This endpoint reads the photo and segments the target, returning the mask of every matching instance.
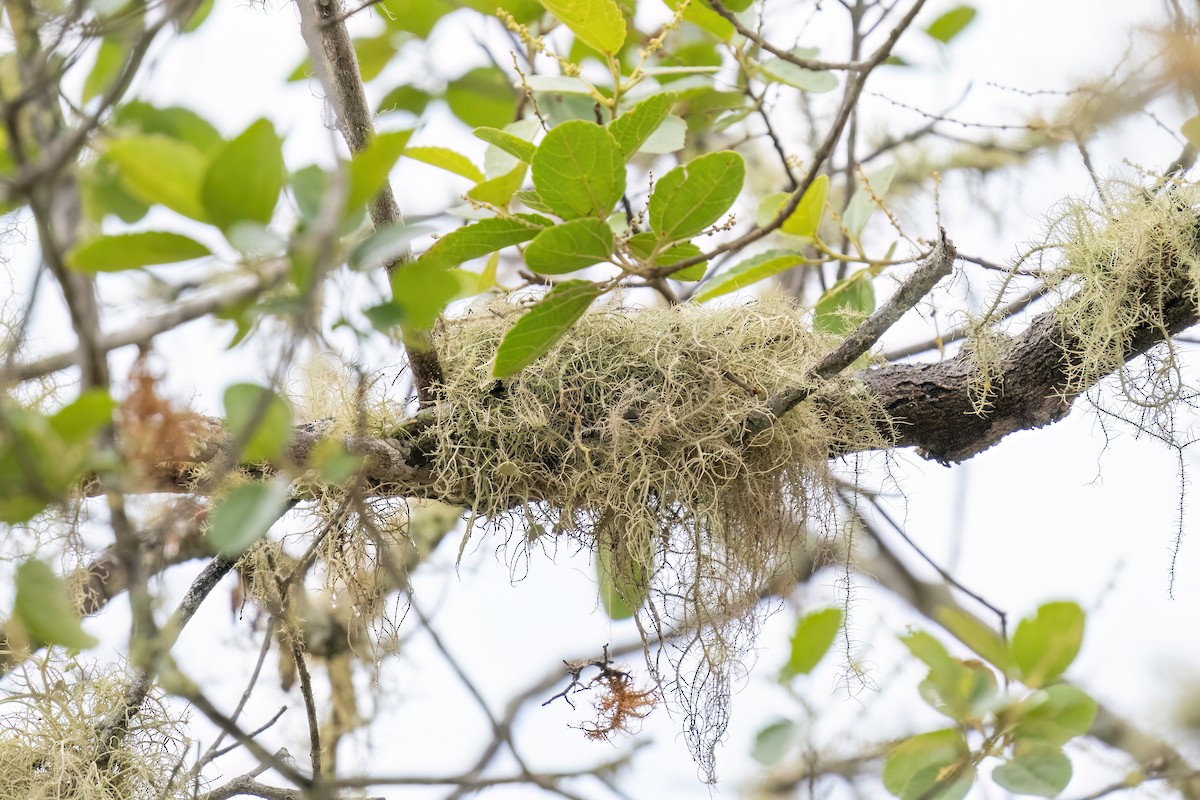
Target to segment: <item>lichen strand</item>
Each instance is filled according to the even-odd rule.
[[[809,322],[783,299],[723,309],[688,306],[632,311],[605,309],[588,314],[549,353],[515,377],[499,381],[491,378],[491,358],[519,311],[505,302],[478,308],[464,318],[447,322],[435,339],[447,381],[437,426],[436,469],[442,495],[469,498],[474,511],[491,526],[509,530],[513,519],[527,518],[535,533],[542,528],[572,537],[585,546],[609,548],[616,591],[635,608],[648,638],[699,634],[688,659],[701,652],[700,665],[673,659],[673,675],[658,674],[684,708],[689,739],[702,768],[712,775],[712,745],[723,733],[730,684],[759,619],[756,598],[799,534],[830,519],[830,454],[886,447],[882,414],[870,396],[836,380],[818,388],[811,399],[752,437],[745,435],[750,421],[767,412],[766,398],[783,388],[802,385],[810,368],[837,342],[813,333]]]
[[[129,720],[127,731],[102,748],[98,720],[106,720],[113,710],[123,708],[128,680],[119,670],[103,671],[84,667],[51,654],[29,663],[13,677],[17,684],[0,709],[0,784],[0,797],[27,800],[119,800],[130,798],[182,799],[193,795],[184,770],[179,769],[190,743],[186,735],[186,720],[167,706],[160,694],[152,693]]]
[[[1075,198],[1064,202],[1050,221],[1046,240],[1061,250],[1062,263],[1048,275],[1047,284],[1070,297],[1059,305],[1058,313],[1067,359],[1067,381],[1062,391],[1067,398],[1081,393],[1106,374],[1121,372],[1136,332],[1147,327],[1163,329],[1163,339],[1168,339],[1164,305],[1184,287],[1194,302],[1200,283],[1200,254],[1197,211],[1200,206],[1200,185],[1173,181],[1157,191],[1149,191],[1136,184],[1111,181],[1107,185],[1108,203]],[[1129,397],[1139,404],[1171,401],[1179,390],[1170,378],[1151,382],[1156,387],[1149,396]]]

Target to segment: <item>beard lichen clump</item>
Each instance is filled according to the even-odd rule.
[[[500,342],[521,311],[509,303],[494,303],[443,324],[435,341],[445,372],[444,401],[439,405],[434,462],[441,495],[458,497],[491,527],[511,529],[512,519],[529,521],[528,542],[549,530],[594,549],[613,577],[611,589],[634,611],[648,640],[683,635],[691,652],[673,663],[674,695],[683,702],[693,754],[711,775],[712,745],[723,731],[732,670],[752,644],[762,589],[806,530],[832,519],[830,458],[835,454],[887,447],[885,415],[868,394],[839,379],[821,384],[807,401],[766,427],[757,426],[773,393],[812,382],[808,372],[837,342],[813,331],[809,320],[782,299],[722,309],[685,305],[667,309],[599,309],[588,314],[544,356],[511,379],[492,378],[492,359]]]
[[[1200,217],[1200,185],[1179,181],[1165,182],[1154,192],[1132,183],[1108,181],[1106,201],[1075,199],[1065,201],[1050,221],[1046,241],[1062,252],[1061,264],[1047,275],[1046,284],[1065,296],[1056,313],[1061,328],[1068,370],[1063,395],[1070,397],[1083,392],[1103,376],[1123,369],[1131,343],[1138,331],[1149,327],[1162,330],[1167,340],[1167,305],[1182,293],[1194,304],[1200,284]],[[1152,380],[1169,400],[1176,390]],[[1137,403],[1154,402],[1154,396],[1133,398]]]
[[[90,668],[49,654],[27,665],[11,679],[18,685],[0,705],[0,800],[126,800],[130,798],[183,799],[194,795],[181,765],[189,747],[185,718],[168,708],[160,694],[152,692],[120,734],[108,729],[108,742],[102,740],[114,710],[124,709],[129,680],[119,669]]]

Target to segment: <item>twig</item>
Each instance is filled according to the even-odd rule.
[[[341,2],[336,1],[302,0],[298,4],[301,17],[301,30],[313,61],[315,74],[320,82],[337,117],[339,128],[351,152],[357,154],[367,147],[374,135],[373,117],[367,101],[353,44],[340,13]],[[410,332],[404,345],[421,405],[426,406],[434,402],[443,380],[441,369],[429,332]],[[382,187],[372,200],[369,209],[372,223],[376,230],[404,221],[389,181],[385,180]],[[385,266],[389,275],[401,262],[395,261]]]

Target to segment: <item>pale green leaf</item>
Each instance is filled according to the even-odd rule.
[[[1074,660],[1081,646],[1084,630],[1085,617],[1081,608],[1074,602],[1056,602],[1043,605],[1039,608],[1035,617],[1023,619],[1018,625],[1012,641],[1012,655],[1023,682],[1033,688],[1044,686],[1062,674]]]
[[[286,179],[286,172],[282,152],[282,144],[272,124],[267,119],[259,119],[223,148],[216,156],[206,172],[202,188],[202,197],[208,219],[225,231],[236,222],[249,221],[265,225],[270,222]]]
[[[78,612],[66,585],[46,563],[36,559],[28,559],[20,564],[15,573],[15,596],[13,613],[31,640],[38,643],[61,646],[76,650],[91,648],[99,642],[82,629]]]
[[[580,96],[592,98],[596,93],[595,86],[584,79],[576,76],[554,75],[527,75],[523,83],[533,91],[540,92]]]
[[[218,498],[209,516],[210,526],[207,535],[208,544],[218,552],[228,557],[239,555],[264,536],[287,509],[289,488],[286,480],[279,479],[266,483],[259,482],[242,484],[231,488]]]
[[[531,164],[537,148],[529,141],[506,131],[489,127],[481,127],[474,130],[474,135],[478,138],[497,147],[517,159],[527,164]],[[482,175],[478,180],[483,180]]]
[[[1200,114],[1190,118],[1181,125],[1181,132],[1193,148],[1200,148]]]
[[[787,678],[809,674],[826,654],[833,643],[842,625],[842,611],[837,608],[827,608],[806,615],[799,620],[791,638],[791,651],[789,659],[782,671],[782,677]]]
[[[630,110],[619,116],[609,124],[608,129],[621,148],[626,160],[631,159],[666,119],[677,98],[674,93],[666,92],[653,95],[634,106]]]
[[[641,146],[638,152],[643,154],[654,155],[673,153],[683,149],[686,143],[687,123],[683,118],[674,114],[669,114],[666,118]]]
[[[515,374],[545,353],[569,330],[602,292],[601,286],[586,281],[572,280],[557,284],[534,306],[521,317],[505,336],[496,353],[493,369],[493,377],[502,378]]]
[[[467,192],[467,198],[500,207],[506,206],[523,184],[528,167],[524,162],[518,162],[516,166],[508,172],[497,177],[485,180],[479,183]]]
[[[613,250],[613,232],[605,221],[588,217],[569,221],[543,230],[529,243],[524,254],[526,263],[533,271],[543,274],[563,274],[587,267],[608,259]]]
[[[604,536],[597,546],[597,575],[602,605],[611,620],[627,619],[633,616],[643,604],[648,596],[653,569],[653,537],[634,530],[622,530],[615,536]]]
[[[84,242],[68,253],[66,259],[70,268],[83,272],[110,272],[185,261],[210,255],[211,251],[204,245],[186,236],[169,232],[143,232],[102,236]]]
[[[693,302],[700,303],[730,293],[768,278],[806,262],[804,255],[800,251],[770,250],[751,257],[713,276],[701,286],[699,291],[692,298]]]
[[[391,273],[390,280],[393,296],[393,301],[402,311],[401,323],[406,330],[424,330],[431,327],[445,307],[459,292],[459,284],[447,268],[441,265],[424,262],[410,262],[400,266]]]
[[[946,12],[937,18],[925,31],[938,42],[947,43],[955,37],[973,21],[977,13],[974,7],[967,5],[961,5]]]
[[[765,766],[772,766],[779,762],[800,740],[803,732],[799,725],[792,720],[780,719],[759,730],[756,735],[751,755],[754,759]]]
[[[661,239],[674,241],[689,238],[701,232],[714,223],[731,207],[741,190],[745,175],[744,163],[740,155],[731,151],[721,151],[700,156],[684,165],[674,168],[657,181],[649,201],[649,220],[652,228]]]
[[[488,66],[472,69],[460,78],[450,82],[446,89],[445,100],[456,117],[472,128],[480,126],[502,128],[513,119],[518,95],[517,90],[511,85],[507,73],[495,67]]]
[[[1069,784],[1072,774],[1072,767],[1069,759],[1058,747],[1044,746],[1027,751],[996,767],[991,774],[993,780],[1001,787],[1013,793],[1045,797],[1057,796]]]
[[[242,383],[229,386],[224,393],[225,425],[241,446],[240,460],[247,463],[271,462],[279,458],[292,438],[293,412],[288,401],[267,388],[254,384]]]
[[[815,307],[814,326],[817,330],[837,335],[846,335],[856,328],[859,323],[875,310],[875,295],[868,268],[837,282],[820,297]]]
[[[191,144],[211,157],[224,146],[225,142],[212,124],[192,110],[176,106],[159,108],[139,99],[122,104],[115,110],[112,121],[115,126],[134,128],[145,134],[159,134]]]
[[[602,54],[613,55],[621,49],[626,39],[626,22],[620,8],[614,0],[540,0],[543,6],[570,29],[578,39]]]
[[[119,138],[108,143],[107,157],[117,168],[122,185],[133,195],[146,203],[162,205],[195,220],[207,221],[207,214],[201,199],[201,188],[209,161],[203,152],[192,144],[162,135],[138,135]]]
[[[413,133],[412,129],[381,133],[374,136],[364,149],[353,156],[350,167],[349,186],[345,207],[348,213],[357,210],[374,197],[386,183],[390,172],[399,159]]]
[[[842,217],[843,223],[850,235],[857,239],[864,229],[871,215],[878,206],[878,201],[885,196],[896,173],[896,166],[892,164],[868,175],[865,186],[860,186],[852,197]]]
[[[427,146],[408,147],[403,151],[403,156],[437,167],[476,182],[486,180],[483,173],[468,157],[448,148]]]
[[[380,228],[366,238],[354,248],[348,259],[348,265],[354,270],[367,271],[389,267],[410,254],[411,241],[432,231],[431,227],[423,225],[415,225],[393,224]]]
[[[778,58],[772,58],[759,65],[759,74],[765,81],[785,84],[809,93],[822,93],[834,90],[839,84],[837,76],[830,71],[815,71],[802,68],[791,62]]]
[[[962,733],[955,729],[943,729],[910,737],[892,747],[885,762],[882,777],[884,787],[896,797],[906,796],[906,790],[918,774],[930,769],[939,770],[956,763],[970,752]]]
[[[96,60],[85,81],[82,93],[82,101],[85,105],[92,99],[103,93],[119,75],[125,62],[129,47],[126,38],[119,36],[105,36],[97,49]]]

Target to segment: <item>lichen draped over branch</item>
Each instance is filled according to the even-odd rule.
[[[567,535],[610,562],[615,592],[634,609],[650,638],[691,631],[688,655],[672,662],[673,675],[659,675],[683,703],[691,745],[703,769],[712,773],[712,746],[723,733],[731,676],[752,640],[759,614],[755,599],[803,532],[831,518],[829,454],[887,447],[886,422],[870,395],[839,379],[814,387],[813,397],[764,430],[747,435],[751,421],[764,415],[769,396],[807,381],[811,369],[837,341],[813,332],[810,321],[783,299],[722,309],[689,306],[634,311],[606,309],[587,314],[547,355],[515,377],[499,381],[491,377],[491,357],[519,311],[509,303],[493,304],[446,323],[435,337],[446,380],[435,431],[434,466],[441,496],[463,497],[487,526],[506,527],[514,517],[529,520],[527,541],[547,531]]]

